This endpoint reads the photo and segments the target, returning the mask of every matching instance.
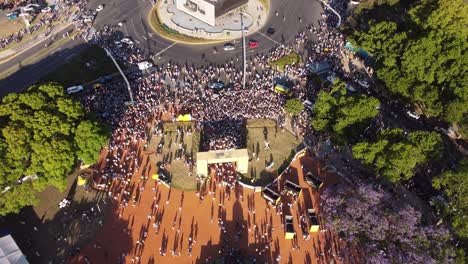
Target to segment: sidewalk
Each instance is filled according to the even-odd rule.
[[[44,32],[40,33],[29,39],[25,41],[19,43],[13,47],[0,51],[0,64],[4,63],[12,59],[18,55],[31,48],[39,44],[53,36],[59,32],[73,24],[71,21],[74,15],[77,11],[76,7],[72,7],[71,9],[64,9],[59,11],[59,15],[61,18],[51,24],[52,28],[51,32],[46,37]]]
[[[158,1],[156,8],[158,17],[161,23],[165,24],[170,28],[176,30],[180,33],[188,36],[212,40],[231,39],[235,39],[243,37],[239,26],[238,30],[219,29],[218,27],[214,28],[212,33],[202,29],[193,29],[194,24],[205,23],[187,14],[186,13],[187,19],[181,19],[171,12],[175,6],[174,0],[168,0],[166,4],[165,1]],[[245,11],[249,15],[251,20],[247,35],[254,33],[260,29],[266,23],[269,11],[260,0],[250,0]],[[236,9],[216,19],[220,23],[227,19],[227,16],[231,13],[238,14],[240,9]],[[183,21],[187,21],[187,24],[182,24]],[[193,22],[197,20],[197,23]],[[179,12],[177,15],[180,16]]]
[[[67,21],[67,22],[59,24],[60,25],[55,25],[51,32],[46,37],[44,33],[39,34],[39,35],[32,38],[27,41],[20,43],[14,47],[0,52],[0,64],[4,63],[12,59],[18,55],[28,50],[33,47],[42,43],[56,34],[61,31],[73,24],[73,23]]]

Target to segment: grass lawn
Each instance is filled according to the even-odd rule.
[[[273,65],[274,65],[278,66],[280,72],[281,70],[281,73],[284,69],[285,65],[288,65],[294,63],[302,63],[302,59],[300,55],[298,53],[294,52],[290,53],[292,54],[286,55],[284,56],[275,61],[269,62]]]
[[[170,160],[170,166],[168,169],[172,176],[172,180],[171,187],[187,191],[196,191],[196,166],[192,175],[193,176],[188,176],[189,168],[184,165],[184,159],[176,160],[175,158],[175,154],[179,144],[175,144],[177,137],[177,143],[180,142],[180,138],[175,131],[178,125],[181,126],[191,126],[191,123],[168,123],[164,126],[165,136],[153,136],[147,150],[149,153],[154,152],[150,157],[151,163],[155,164],[161,161],[164,155],[168,155]],[[199,132],[193,132],[192,135],[183,135],[183,141],[187,150],[187,154],[194,153],[194,157],[198,149],[196,145],[199,145],[199,139],[200,137]],[[164,139],[163,153],[158,156],[155,154],[158,144]]]
[[[104,50],[97,46],[91,46],[81,53],[73,57],[63,65],[58,68],[53,72],[42,79],[42,81],[55,81],[60,83],[67,87],[72,85],[83,84],[95,80],[100,77],[114,73],[118,71],[114,65],[110,58],[108,58]]]
[[[258,153],[249,163],[249,173],[245,176],[248,178],[255,178],[256,180],[255,185],[265,185],[273,180],[277,175],[277,169],[281,167],[284,162],[290,163],[288,160],[292,152],[301,142],[295,138],[295,136],[285,129],[283,130],[270,123],[265,122],[265,126],[258,125],[259,121],[255,120],[255,123],[249,126],[249,121],[247,127],[247,148],[249,153],[249,157],[253,157],[253,153]],[[274,162],[270,169],[266,169],[267,164],[272,161]],[[265,150],[265,141],[267,141],[270,146],[269,150]],[[267,132],[265,140],[264,130]]]

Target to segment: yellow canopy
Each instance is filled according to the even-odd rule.
[[[82,186],[86,184],[87,178],[80,175],[79,177],[78,175],[77,184],[78,186]]]
[[[294,233],[290,233],[286,232],[285,235],[285,239],[286,239],[290,240],[294,238]]]
[[[177,119],[177,121],[182,122],[187,122],[192,120],[191,117],[191,115],[190,114],[187,114],[183,115],[179,115]]]
[[[153,174],[152,177],[153,180],[157,180],[159,178],[159,174],[155,173],[157,174]]]
[[[309,230],[310,232],[314,232],[314,233],[319,231],[319,225],[311,225]]]

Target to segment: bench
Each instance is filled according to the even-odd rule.
[[[304,177],[304,181],[309,185],[315,189],[319,189],[323,184],[323,183],[322,179],[315,175],[311,172],[308,172]]]
[[[287,192],[292,194],[293,195],[299,195],[301,193],[302,189],[300,186],[288,180],[287,179],[284,183],[284,188]]]

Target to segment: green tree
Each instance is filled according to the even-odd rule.
[[[26,182],[16,186],[12,188],[4,193],[0,195],[0,215],[5,215],[11,213],[19,213],[20,209],[26,206],[35,205],[38,201],[32,188],[32,183]]]
[[[464,159],[456,170],[452,171],[447,171],[438,176],[433,179],[433,187],[443,191],[449,200],[449,205],[452,227],[460,238],[468,239],[468,222],[466,218],[468,214],[468,159]]]
[[[0,215],[12,212],[16,212],[24,206],[35,203],[34,193],[43,189],[47,186],[51,185],[62,191],[66,188],[67,178],[77,160],[80,158],[90,163],[95,163],[99,151],[105,143],[108,135],[99,124],[89,119],[80,103],[74,100],[64,93],[64,88],[58,84],[35,85],[28,88],[24,93],[6,95],[0,105],[0,190],[11,188],[3,194],[0,194]],[[37,179],[30,183],[16,184],[18,180],[27,175],[38,175]],[[16,195],[23,196],[20,200],[11,199]]]
[[[292,116],[294,116],[299,115],[302,111],[304,107],[300,100],[295,98],[294,99],[290,99],[286,101],[285,108],[286,112]]]
[[[416,105],[428,116],[438,117],[450,122],[458,123],[465,122],[458,127],[465,128],[468,112],[468,82],[466,77],[468,70],[468,43],[466,39],[468,32],[468,5],[464,4],[462,0],[422,0],[412,2],[407,11],[398,16],[391,15],[391,20],[380,22],[372,20],[366,20],[366,17],[383,17],[381,8],[370,9],[357,20],[369,26],[362,27],[356,24],[350,38],[355,45],[363,48],[372,54],[376,61],[376,72],[378,77],[385,82],[387,90],[391,93],[400,96]]]
[[[337,82],[332,87],[331,92],[323,91],[320,92],[316,101],[313,111],[314,116],[311,122],[315,130],[322,131],[326,131],[331,133],[333,138],[336,143],[343,143],[356,138],[363,129],[370,124],[370,122],[379,112],[378,107],[380,103],[376,98],[363,95],[357,95],[349,96],[345,87],[345,83],[341,82]]]
[[[441,136],[434,132],[418,131],[407,134],[401,129],[392,129],[382,131],[378,136],[376,142],[360,142],[352,147],[354,157],[361,160],[364,164],[373,168],[378,175],[385,178],[394,183],[398,183],[402,180],[407,180],[412,177],[417,166],[421,165],[429,161],[434,160],[440,157],[441,149],[443,148]]]
[[[87,120],[80,123],[77,128],[76,133],[75,140],[78,147],[78,157],[83,160],[84,163],[89,164],[94,164],[98,159],[101,148],[106,144],[109,137],[107,131],[102,128],[97,122]]]

